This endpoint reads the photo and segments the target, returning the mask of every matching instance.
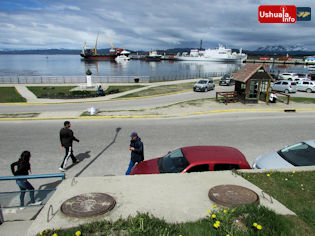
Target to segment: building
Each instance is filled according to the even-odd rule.
[[[238,99],[239,100],[244,103],[258,103],[258,100],[263,101],[268,101],[270,82],[274,80],[262,64],[247,64],[239,70],[233,74],[233,78],[235,81],[235,93]]]

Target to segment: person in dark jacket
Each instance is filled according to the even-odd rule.
[[[29,151],[23,151],[18,161],[11,164],[11,170],[14,176],[28,175],[31,171],[31,167],[30,162],[31,155]],[[35,202],[34,193],[34,187],[29,183],[27,179],[20,179],[16,180],[16,182],[19,187],[21,192],[20,195],[20,206],[24,206],[24,201],[25,193],[28,189],[30,191],[29,194],[30,194],[31,204],[29,205],[39,205],[42,203],[40,202]]]
[[[137,163],[139,163],[143,161],[144,159],[144,149],[143,144],[140,137],[137,136],[139,135],[135,132],[132,132],[130,136],[131,138],[129,149],[131,152],[131,157],[130,161],[129,166],[126,172],[126,175],[129,175],[133,166]]]
[[[70,121],[66,121],[64,122],[64,126],[60,131],[60,139],[61,145],[64,149],[65,147],[65,156],[61,165],[59,169],[61,171],[65,171],[65,167],[70,156],[74,164],[78,162],[76,158],[75,158],[73,154],[73,150],[72,145],[73,145],[73,141],[75,141],[79,142],[79,141],[74,135],[72,130],[70,129],[71,125]]]

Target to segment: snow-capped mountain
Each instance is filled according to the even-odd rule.
[[[310,51],[307,48],[300,45],[282,46],[284,45],[268,45],[264,47],[260,47],[255,51],[268,52],[286,52],[303,51]]]

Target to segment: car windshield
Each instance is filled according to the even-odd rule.
[[[159,169],[160,173],[179,173],[185,169],[189,164],[189,163],[183,154],[181,149],[176,149],[176,150],[171,152],[163,157],[159,159],[158,166],[159,164]]]
[[[277,153],[283,158],[290,163],[295,166],[306,166],[315,165],[315,148],[314,148],[307,144],[303,142],[286,147],[281,150]]]
[[[199,79],[198,84],[206,84],[208,82],[205,80],[200,80]]]

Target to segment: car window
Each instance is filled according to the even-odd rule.
[[[209,164],[201,164],[203,165],[199,165],[193,166],[186,171],[186,173],[199,172],[203,172],[211,170],[209,168]]]
[[[286,147],[281,150],[277,153],[283,158],[290,163],[295,166],[304,166],[315,165],[315,148],[314,148],[303,142]]]
[[[190,164],[183,154],[181,149],[176,149],[176,150],[170,153],[159,159],[159,162],[158,162],[160,173],[179,173],[182,171]]]
[[[240,169],[239,165],[235,164],[227,164],[223,163],[225,164],[215,164],[214,167],[214,171],[229,170],[236,169]]]
[[[208,82],[205,80],[199,80],[198,83],[201,84],[206,84]]]
[[[278,85],[282,83],[281,82],[277,82],[274,84]]]
[[[291,85],[297,85],[296,82],[291,82]]]
[[[308,85],[310,83],[308,82],[304,82],[302,83]]]
[[[284,82],[281,84],[285,85],[288,85],[288,82]]]

